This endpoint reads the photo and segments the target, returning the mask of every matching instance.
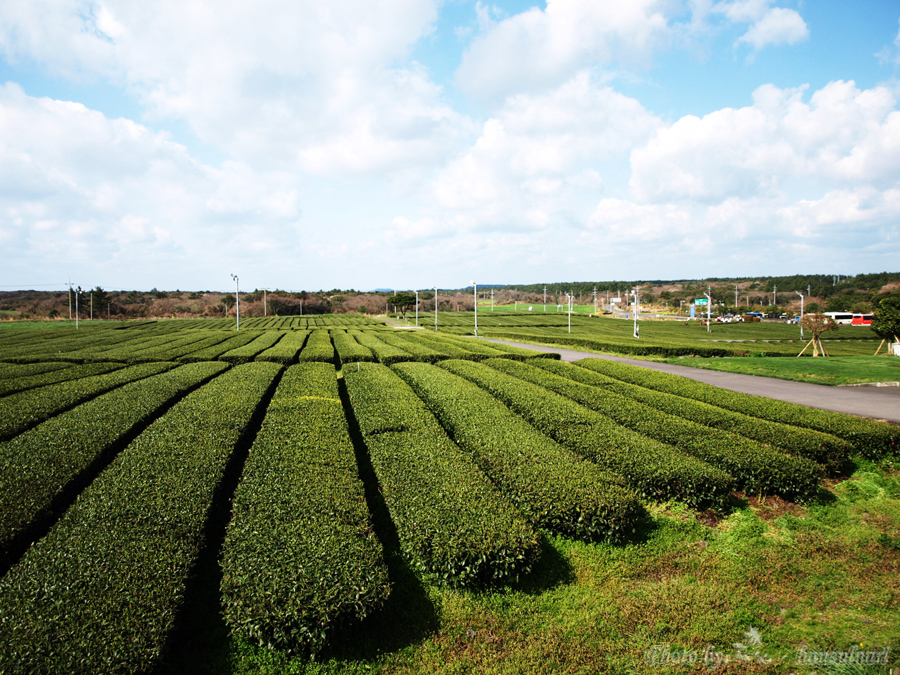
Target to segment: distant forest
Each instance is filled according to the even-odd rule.
[[[478,286],[479,303],[515,304],[564,304],[566,293],[574,294],[577,304],[592,305],[596,291],[598,307],[614,297],[622,297],[637,288],[641,305],[677,309],[710,291],[716,304],[728,310],[767,309],[776,306],[782,311],[798,313],[800,304],[799,292],[804,294],[806,312],[825,311],[871,312],[882,297],[900,293],[900,271],[850,276],[826,275],[798,275],[782,277],[716,278],[697,280],[665,280],[554,282],[519,285]],[[0,320],[64,320],[74,316],[77,310],[80,319],[178,318],[234,316],[236,303],[234,293],[203,291],[109,291],[97,288],[57,291],[20,290],[0,292]],[[386,303],[392,292],[366,292],[334,289],[330,291],[298,292],[256,290],[240,294],[241,315],[249,317],[346,313],[383,314],[394,309]],[[439,290],[438,311],[471,311],[474,307],[472,290],[466,289]],[[434,290],[419,291],[420,309],[431,311],[434,306]]]

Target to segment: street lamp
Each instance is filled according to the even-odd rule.
[[[711,320],[711,306],[712,304],[710,292],[712,287],[708,288],[709,293],[703,293],[707,299],[707,329],[708,333],[711,332],[710,322]]]
[[[804,314],[804,295],[799,291],[795,293],[800,296],[801,300],[800,328],[800,336],[802,341],[804,336],[803,331],[803,326],[802,321]]]
[[[476,282],[472,281],[470,282],[473,286],[474,308],[474,333],[477,338],[478,333],[477,316],[477,286]]]
[[[418,302],[419,304],[418,295],[418,290],[414,290],[416,300],[415,313],[415,324],[417,328],[418,326]]]
[[[634,326],[633,337],[639,338],[638,319],[638,290],[636,286],[632,293],[634,300]]]
[[[434,301],[435,305],[434,314],[435,314],[434,321],[434,329],[436,333],[438,329],[438,291],[437,287],[434,287]]]
[[[236,330],[239,330],[239,279],[237,275],[231,274],[230,276],[235,280],[236,286]]]
[[[568,322],[568,333],[571,333],[571,318],[572,308],[574,301],[574,296],[567,292],[567,300]]]

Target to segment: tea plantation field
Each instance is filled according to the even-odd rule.
[[[720,390],[677,377],[594,359],[568,365],[544,354],[444,332],[394,330],[371,318],[338,316],[247,319],[236,332],[230,320],[192,320],[0,330],[0,672],[634,672],[691,670],[684,653],[713,645],[734,657],[734,672],[794,672],[798,649],[846,649],[858,638],[900,656],[900,479],[895,468],[900,427]],[[749,628],[765,631],[767,652],[734,646]]]

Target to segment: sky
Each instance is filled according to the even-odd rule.
[[[291,290],[457,287],[480,284],[862,273],[900,270],[900,4],[895,0],[574,0],[474,2],[467,0],[102,0],[0,0],[0,290],[65,288],[223,290],[235,287]]]

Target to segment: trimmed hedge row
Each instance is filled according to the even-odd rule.
[[[564,397],[538,386],[513,377],[481,363],[452,360],[441,362],[440,366],[470,380],[493,395],[544,433],[571,450],[596,462],[604,469],[623,476],[627,484],[639,491],[641,496],[658,500],[676,499],[695,506],[721,503],[734,488],[734,478],[727,473],[665,444],[618,425],[611,420]]]
[[[555,352],[545,352],[527,349],[507,344],[496,342],[490,342],[492,347],[504,353],[503,356],[506,358],[512,358],[509,354],[514,356],[519,360],[523,360],[535,358],[541,358],[553,360],[560,360],[561,356]],[[464,342],[470,338],[461,338]]]
[[[454,359],[473,360],[481,360],[488,357],[482,354],[478,354],[463,347],[447,339],[441,334],[423,331],[416,334],[417,339],[421,340],[428,344],[432,345],[450,358]]]
[[[333,344],[341,363],[364,362],[371,362],[375,360],[371,350],[365,347],[358,342],[354,334],[335,331],[332,335]]]
[[[0,399],[0,441],[6,440],[76,405],[124,384],[158,374],[172,368],[176,364],[166,363],[154,363],[121,368],[105,373],[15,393]],[[82,366],[85,370],[91,366]]]
[[[883,422],[815,409],[800,405],[727,390],[679,376],[600,359],[589,359],[577,362],[581,366],[626,382],[695,400],[762,419],[815,430],[836,436],[849,442],[857,452],[868,458],[877,458],[889,453],[896,453],[900,438],[900,427]]]
[[[298,356],[299,362],[316,362],[329,363],[333,364],[335,361],[335,352],[334,347],[331,341],[331,336],[327,330],[314,330],[310,335],[303,349]]]
[[[454,441],[473,456],[478,465],[485,473],[534,524],[555,532],[585,540],[620,540],[632,532],[643,510],[635,495],[624,486],[620,478],[606,473],[596,465],[581,458],[538,431],[492,396],[468,380],[428,364],[403,362],[392,367],[429,407]]]
[[[121,440],[142,424],[149,422],[157,415],[159,410],[207,380],[227,369],[227,364],[206,362],[184,366],[125,385],[56,416],[0,446],[0,563],[4,564],[11,545],[39,521],[51,516],[55,501],[75,486],[80,476],[89,471],[93,465],[121,447]]]
[[[260,333],[255,331],[240,331],[239,333],[215,345],[186,354],[177,358],[178,361],[187,362],[197,362],[215,360],[234,349],[245,346],[260,336]]]
[[[283,338],[276,344],[258,355],[255,360],[260,361],[268,361],[288,365],[296,362],[298,355],[302,349],[309,335],[309,331],[291,331],[285,333]]]
[[[70,363],[65,363],[65,367],[29,376],[25,375],[17,378],[7,378],[0,381],[0,396],[4,396],[21,391],[86,377],[110,372],[122,368],[124,364],[116,363],[110,363],[79,365],[74,365]],[[24,364],[16,366],[23,369],[44,364]]]
[[[319,651],[335,628],[361,620],[384,603],[391,590],[381,546],[372,529],[348,427],[339,395],[334,365],[322,363],[306,363],[289,367],[279,384],[247,460],[233,502],[233,508],[222,554],[222,589],[224,616],[233,634],[279,649]]]
[[[218,359],[235,364],[240,364],[247,363],[254,360],[257,355],[275,345],[278,341],[284,337],[285,333],[272,331],[264,333],[245,345],[236,348],[222,354]]]
[[[198,336],[200,339],[189,342],[162,352],[157,352],[158,360],[175,360],[187,355],[221,344],[231,336],[224,331],[215,331],[210,336],[210,331],[204,331]]]
[[[603,351],[638,355],[681,356],[693,355],[708,357],[735,356],[739,349],[733,348],[699,346],[692,342],[686,342],[682,345],[664,344],[654,344],[643,341],[636,341],[600,339],[581,335],[554,335],[543,333],[532,333],[527,330],[502,330],[486,329],[481,334],[486,337],[509,340],[578,347],[592,351],[603,352]],[[752,349],[755,355],[764,356],[785,356],[784,352],[765,348],[761,345],[754,345]]]
[[[0,582],[0,672],[146,672],[157,663],[176,618],[190,572],[204,543],[204,526],[234,450],[281,369],[277,364],[253,363],[234,368],[188,396],[152,424],[101,473],[43,539],[34,544]]]
[[[777,494],[785,497],[807,499],[815,493],[824,474],[823,467],[811,460],[782,453],[770,447],[732,433],[703,426],[677,416],[668,414],[613,392],[574,381],[552,371],[580,370],[577,366],[553,362],[548,369],[502,359],[492,359],[484,363],[501,371],[563,395],[641,434],[668,444],[723,470],[735,477],[737,487],[750,494]]]
[[[45,363],[25,364],[0,363],[0,384],[4,380],[31,377],[71,367],[71,364],[66,362],[43,362]]]
[[[443,333],[439,336],[450,343],[475,354],[479,355],[481,359],[497,357],[514,358],[520,360],[524,360],[535,356],[538,352],[530,352],[519,354],[505,350],[495,343],[489,343],[474,337],[463,337],[459,335],[454,335]]]
[[[450,585],[471,586],[508,581],[529,570],[539,553],[538,536],[509,500],[498,491],[465,453],[450,440],[430,411],[399,376],[383,365],[364,363],[357,369],[345,370],[344,378],[354,414],[366,443],[386,505],[397,530],[402,549],[414,567]]]
[[[373,333],[369,332],[362,332],[354,335],[357,340],[361,345],[370,349],[377,361],[385,365],[390,365],[398,362],[415,360],[415,357],[408,352],[400,348],[388,344],[383,341]]]
[[[717,407],[713,405],[624,382],[588,369],[587,363],[596,359],[590,359],[573,364],[581,367],[563,366],[549,362],[532,362],[537,366],[576,381],[616,393],[666,413],[687,419],[703,426],[723,430],[775,447],[786,453],[808,458],[824,466],[830,475],[836,475],[845,464],[853,447],[848,442],[831,435],[809,429],[769,421]]]
[[[432,363],[449,358],[449,355],[430,345],[415,338],[416,337],[383,332],[379,334],[379,338],[384,342],[388,344],[401,349],[411,354],[416,361]]]

